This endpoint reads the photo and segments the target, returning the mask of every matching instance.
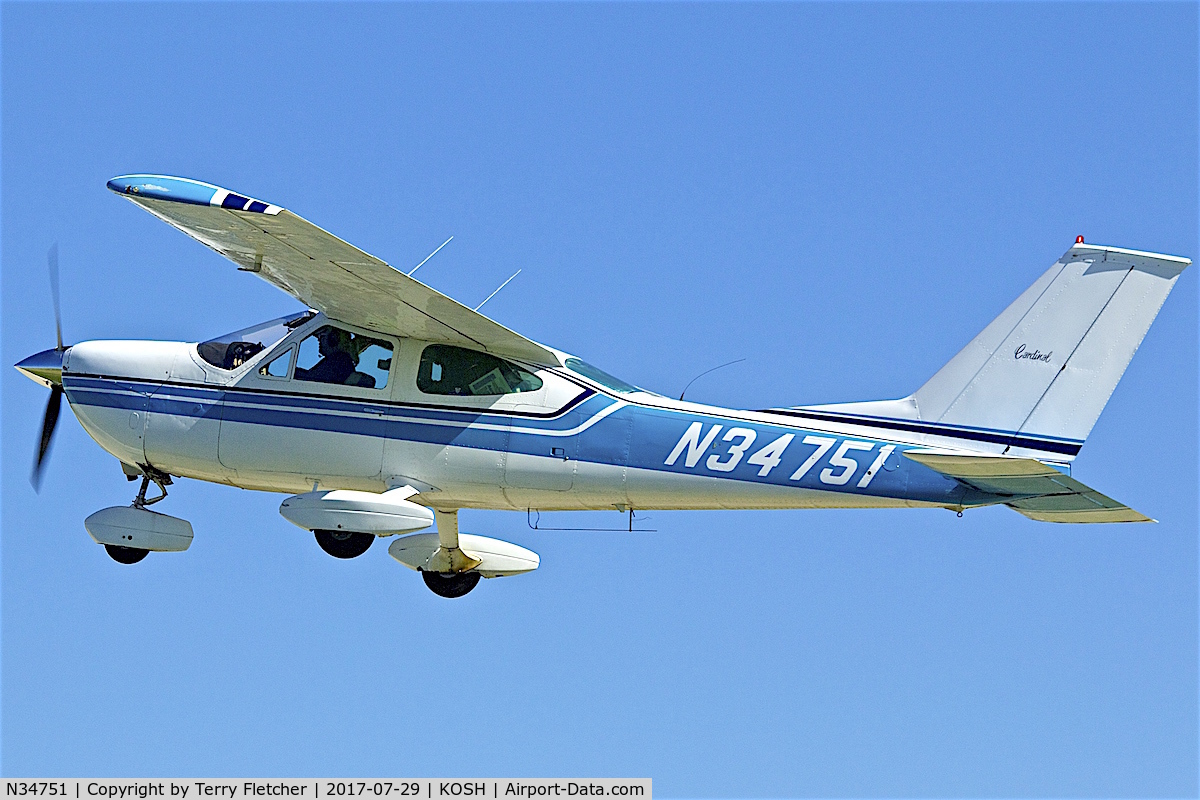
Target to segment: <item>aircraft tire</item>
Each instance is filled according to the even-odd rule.
[[[437,595],[447,598],[455,598],[464,596],[474,589],[479,582],[481,577],[479,573],[471,572],[452,574],[445,574],[421,570],[421,573],[426,586]]]
[[[320,547],[328,554],[340,559],[350,559],[360,556],[368,550],[375,540],[375,535],[368,533],[322,530],[315,530],[314,535]]]
[[[104,546],[109,556],[114,560],[123,564],[134,564],[139,562],[147,556],[149,551],[144,549],[105,544]]]

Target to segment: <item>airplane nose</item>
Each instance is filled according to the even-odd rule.
[[[43,386],[50,387],[62,384],[63,362],[69,347],[61,349],[52,348],[30,356],[15,365],[21,373]]]

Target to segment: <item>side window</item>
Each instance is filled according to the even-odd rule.
[[[381,389],[386,387],[392,359],[392,346],[389,342],[353,333],[332,325],[324,325],[300,343],[294,378],[297,380]]]
[[[292,360],[296,350],[292,347],[282,354],[276,357],[271,362],[259,368],[259,374],[264,377],[281,378],[287,378]]]
[[[425,394],[464,396],[483,396],[536,391],[542,387],[541,379],[515,364],[485,353],[447,345],[428,345],[422,353],[417,376],[417,388]]]

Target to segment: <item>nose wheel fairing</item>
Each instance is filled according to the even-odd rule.
[[[135,506],[120,506],[103,509],[89,516],[85,521],[84,525],[93,540],[109,548],[113,547],[158,552],[183,552],[189,548],[193,538],[193,529],[188,521]],[[121,563],[135,563],[130,560]]]

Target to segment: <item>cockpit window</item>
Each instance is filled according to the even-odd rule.
[[[608,388],[619,393],[629,393],[645,391],[613,376],[596,367],[576,358],[572,357],[566,359],[564,363],[567,368]]]
[[[483,396],[536,391],[543,386],[541,379],[517,365],[489,354],[448,345],[428,345],[422,353],[417,373],[417,388],[425,394],[464,396]]]
[[[323,325],[301,342],[294,376],[295,380],[355,386],[362,388],[381,389],[386,386],[392,361],[392,344],[385,340],[371,338],[331,325]]]
[[[294,329],[314,316],[316,312],[308,311],[275,319],[233,332],[199,344],[197,348],[199,356],[210,364],[221,369],[232,370],[240,366],[258,353],[281,340]]]

